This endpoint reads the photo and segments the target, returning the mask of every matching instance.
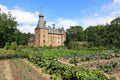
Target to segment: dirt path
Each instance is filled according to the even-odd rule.
[[[3,60],[1,61],[0,59],[0,80],[14,80],[12,76],[12,72],[10,68],[9,61],[10,60]]]
[[[120,69],[119,68],[117,69],[113,69],[113,73],[114,71],[113,76],[115,76],[117,80],[120,80]]]
[[[50,75],[46,74],[43,74],[40,68],[37,68],[34,66],[29,62],[25,59],[24,60],[18,59],[17,58],[16,63],[12,60],[0,60],[0,80],[24,80],[22,79],[29,80],[50,80]]]
[[[16,66],[13,62],[12,60],[9,60],[10,67],[12,72],[13,80],[22,80],[22,76],[21,76],[19,71]]]

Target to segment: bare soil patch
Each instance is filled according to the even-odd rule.
[[[11,68],[10,70],[9,60],[0,60],[0,80],[15,80],[13,78]]]
[[[19,71],[16,66],[11,59],[10,61],[9,59],[10,68],[12,72],[11,71],[13,78],[13,80],[22,80],[22,76],[21,76]]]
[[[46,74],[43,74],[41,70],[42,69],[37,68],[34,66],[29,62],[25,59],[21,60],[22,59],[18,59],[17,61],[16,59],[16,63],[12,60],[0,60],[0,80],[25,80],[23,79],[28,80],[50,80],[50,75]]]

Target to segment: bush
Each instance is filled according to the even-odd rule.
[[[12,42],[10,46],[11,51],[12,50],[16,50],[17,46],[17,43],[16,42]]]
[[[4,48],[4,49],[8,50],[10,46],[10,43],[8,42],[6,42]]]

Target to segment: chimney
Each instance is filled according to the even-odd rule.
[[[55,29],[55,24],[53,24],[53,29]]]

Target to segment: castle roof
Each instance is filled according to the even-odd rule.
[[[46,21],[44,20],[44,16],[42,12],[40,12],[39,16],[39,20],[36,28],[39,29],[48,29],[48,33],[51,34],[63,34],[64,33],[64,29],[62,28],[55,28],[55,24],[53,24],[53,27],[48,26],[47,28],[46,25]]]
[[[48,29],[48,33],[51,34],[63,34],[63,31],[65,31],[61,28],[57,28],[48,26],[47,29]]]

